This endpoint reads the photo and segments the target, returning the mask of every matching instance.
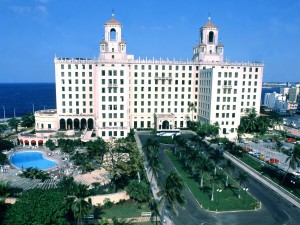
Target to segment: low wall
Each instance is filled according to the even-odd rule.
[[[116,203],[123,199],[128,200],[130,199],[130,196],[126,194],[126,192],[124,191],[122,192],[118,192],[118,193],[102,195],[92,196],[89,197],[85,199],[87,202],[88,198],[90,198],[91,199],[92,205],[98,205],[98,204],[102,205],[104,204],[104,200],[108,198],[112,202]]]

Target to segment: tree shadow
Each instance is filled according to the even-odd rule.
[[[208,197],[211,197],[211,187],[209,186],[205,186],[207,185],[203,186],[202,189],[200,186],[201,193],[202,191],[205,195],[206,193]]]

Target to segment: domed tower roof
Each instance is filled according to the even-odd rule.
[[[125,44],[127,43],[123,40],[121,40],[120,44]]]
[[[219,47],[224,47],[223,43],[220,43],[216,46]]]
[[[216,26],[212,23],[210,22],[211,18],[209,16],[208,21],[202,28],[217,28],[217,26]]]
[[[112,19],[106,22],[105,25],[121,25],[121,23],[116,20],[115,21],[114,14],[113,12],[112,14]]]
[[[106,22],[105,25],[113,24],[116,25],[120,25],[122,24],[113,18],[112,19]]]

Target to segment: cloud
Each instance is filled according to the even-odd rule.
[[[18,6],[14,5],[16,6],[9,6],[9,9],[15,13],[21,15],[35,14],[46,15],[48,14],[47,7],[40,5],[34,6],[36,7],[22,6]]]

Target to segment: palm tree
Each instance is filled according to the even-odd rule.
[[[193,120],[193,114],[196,110],[196,105],[192,102],[188,102],[188,112],[192,112],[192,122]]]
[[[234,170],[235,167],[234,166],[231,160],[228,159],[227,158],[226,163],[223,168],[227,175],[226,176],[226,184],[224,185],[228,186],[229,173]]]
[[[158,155],[156,155],[152,156],[149,160],[149,164],[150,168],[149,168],[152,172],[151,181],[152,183],[153,176],[157,177],[159,172],[161,172],[163,169],[162,165],[162,161],[160,159]]]
[[[144,146],[143,145],[143,149],[148,157],[152,154],[158,154],[159,150],[160,144],[155,138],[155,140],[151,139],[147,139],[147,140]]]
[[[155,216],[155,221],[156,225],[158,224],[158,218],[160,215],[159,208],[157,203],[155,199],[152,199],[150,203],[150,208],[152,212],[152,216]]]
[[[173,139],[176,144],[176,146],[182,148],[186,147],[186,143],[187,145],[186,140],[182,135],[178,135],[173,138],[175,139]]]
[[[74,214],[74,217],[77,218],[77,224],[82,224],[82,220],[85,215],[89,215],[89,212],[92,207],[91,203],[87,201],[86,201],[82,198],[75,198],[71,206],[71,208]]]
[[[216,170],[218,169],[216,169],[219,162],[224,158],[222,153],[220,151],[216,150],[212,152],[209,158],[213,160],[215,164],[215,169],[214,173],[216,174]]]
[[[200,152],[194,148],[188,147],[187,150],[188,156],[187,154],[187,159],[189,163],[190,167],[188,168],[191,169],[191,174],[193,175],[195,170],[195,166],[198,161],[201,157]]]
[[[284,182],[289,169],[291,168],[295,170],[300,164],[300,144],[296,144],[293,149],[289,156],[287,158],[285,162],[286,164],[289,160],[289,165],[285,175],[282,182],[283,184]]]
[[[248,177],[246,173],[247,172],[243,172],[239,171],[238,178],[237,176],[236,180],[239,184],[239,189],[238,198],[240,198],[240,193],[242,185],[245,184],[245,183],[248,179]]]
[[[246,116],[247,126],[247,130],[248,132],[252,132],[256,130],[257,124],[257,113],[255,108],[250,108],[252,109],[246,109]]]
[[[182,192],[184,192],[183,191],[185,187],[184,183],[181,177],[176,173],[172,171],[167,176],[162,185],[161,189],[158,193],[158,196],[161,197],[160,202],[163,206],[163,209],[166,202],[172,207],[175,212],[175,204],[177,203],[182,206],[185,204],[185,198]]]
[[[204,178],[205,173],[210,172],[213,167],[210,159],[206,157],[202,157],[198,162],[197,167],[196,165],[196,170],[197,172],[195,173],[200,175],[200,188],[203,188],[203,184]]]
[[[214,194],[215,188],[215,184],[217,184],[217,185],[221,183],[225,180],[225,176],[224,173],[220,172],[221,173],[212,173],[210,183],[211,181],[212,186],[212,190],[211,201],[214,201]]]

